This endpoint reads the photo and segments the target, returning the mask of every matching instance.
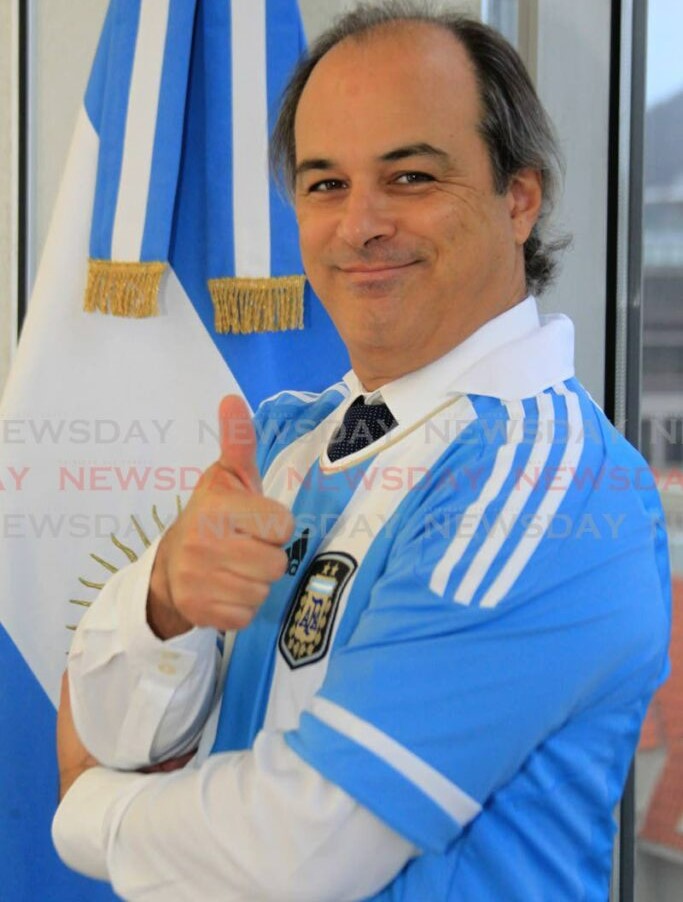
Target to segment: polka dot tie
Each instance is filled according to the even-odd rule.
[[[328,455],[330,460],[334,461],[362,449],[383,436],[397,424],[387,405],[383,403],[377,404],[366,404],[363,395],[355,399],[346,412],[342,423],[332,437],[328,446]]]

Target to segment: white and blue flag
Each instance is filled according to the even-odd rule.
[[[318,390],[335,381],[349,364],[333,326],[302,276],[293,212],[268,179],[268,139],[285,79],[305,45],[296,2],[285,0],[112,0],[101,36],[15,362],[0,408],[0,527],[0,862],[3,900],[91,900],[113,898],[110,890],[67,871],[52,849],[49,828],[56,801],[55,704],[72,628],[108,576],[135,558],[173,517],[216,452],[216,406],[224,392],[242,392],[252,406],[283,387]]]

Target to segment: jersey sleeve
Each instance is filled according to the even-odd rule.
[[[649,514],[635,493],[594,491],[585,488],[568,493],[558,512],[563,517],[543,526],[532,519],[507,531],[497,553],[470,588],[476,549],[459,557],[445,578],[434,579],[454,536],[434,535],[434,522],[462,523],[463,510],[442,509],[416,515],[401,533],[349,642],[333,651],[324,683],[287,741],[300,756],[424,851],[443,852],[499,790],[516,777],[531,755],[568,722],[607,700],[615,708],[641,710],[665,673],[667,623],[660,514]],[[508,565],[522,544],[533,541],[533,552],[517,577],[510,581]]]

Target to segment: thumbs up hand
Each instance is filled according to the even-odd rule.
[[[220,404],[218,413],[220,432],[220,453],[218,464],[224,471],[237,477],[246,489],[257,494],[261,493],[260,477],[256,464],[256,436],[249,411],[243,399],[236,395],[228,395],[223,398]]]
[[[264,496],[256,463],[256,438],[249,411],[243,399],[235,395],[223,398],[219,410],[220,436],[220,455],[218,460],[204,472],[186,507],[161,540],[152,571],[147,610],[148,624],[159,637],[166,639],[186,631],[194,626],[210,626],[221,630],[242,629],[250,623],[267,597],[271,584],[283,576],[287,566],[287,556],[283,547],[292,535],[295,522],[289,510],[278,502]]]

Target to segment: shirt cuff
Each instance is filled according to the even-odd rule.
[[[104,588],[96,601],[84,615],[74,637],[70,652],[70,659],[81,657],[85,653],[86,636],[90,636],[85,672],[90,672],[103,666],[115,655],[124,650],[129,657],[151,668],[162,677],[167,676],[174,685],[180,683],[192,667],[198,653],[204,653],[216,643],[216,631],[209,628],[192,628],[187,632],[166,640],[157,637],[147,623],[147,600],[151,574],[160,539],[152,543],[139,560],[118,573]],[[92,643],[92,635],[116,637],[95,647]]]
[[[98,766],[89,769],[76,779],[61,801],[52,822],[52,840],[61,860],[69,867],[95,879],[108,880],[107,851],[111,826],[116,813],[124,809],[148,779],[149,775],[125,773]]]

